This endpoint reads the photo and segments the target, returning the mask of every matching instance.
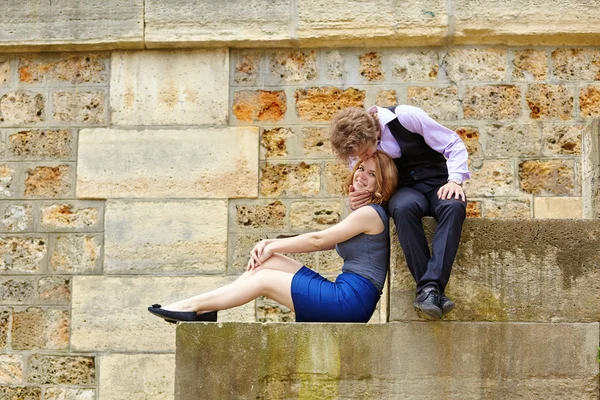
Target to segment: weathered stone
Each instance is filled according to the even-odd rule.
[[[600,50],[595,49],[560,48],[552,52],[552,68],[553,76],[558,79],[568,81],[581,81],[600,80]]]
[[[343,79],[347,73],[344,58],[338,50],[330,50],[325,52],[325,62],[327,66],[327,81],[334,81]]]
[[[72,54],[60,54],[46,53],[42,55],[38,54],[19,57],[19,64],[18,71],[20,83],[35,84],[56,81],[68,81],[73,84],[92,83],[103,83],[107,81],[107,67],[106,69],[107,56],[102,54],[94,53],[89,53],[84,55],[76,53]]]
[[[31,273],[40,272],[47,252],[47,240],[41,237],[3,236],[0,240],[0,272],[17,273]]]
[[[547,58],[547,53],[543,50],[526,49],[524,50],[514,50],[512,64],[513,64],[512,79],[516,81],[542,81],[546,80],[548,75]]]
[[[600,119],[595,119],[585,127],[582,139],[581,173],[583,201],[583,218],[600,218]]]
[[[579,96],[580,110],[580,115],[587,118],[592,117],[600,117],[600,86],[594,86],[590,85],[585,87],[580,88]]]
[[[11,309],[0,309],[0,349],[6,348],[8,342],[9,322],[10,324]]]
[[[250,252],[255,245],[261,240],[274,237],[274,234],[261,233],[257,234],[230,235],[229,242],[229,246],[231,254],[231,260],[228,269],[228,275],[240,275],[246,271],[250,257]]]
[[[298,50],[290,52],[279,51],[271,53],[268,56],[270,69],[269,70],[272,77],[276,77],[275,82],[308,82],[313,81],[318,78],[317,58],[317,54],[315,50],[307,51],[302,51]]]
[[[262,121],[279,121],[283,119],[287,110],[286,96],[284,91],[267,91],[263,90],[251,91],[238,91],[234,92],[232,111],[238,120],[247,122]]]
[[[454,86],[444,88],[422,87],[409,87],[407,91],[408,103],[421,108],[429,114],[433,119],[450,120],[454,120],[458,119],[458,114],[460,106],[460,102],[458,98],[458,88]]]
[[[152,400],[173,400],[173,378],[175,374],[175,354],[109,354],[101,357],[99,364],[99,389],[103,397],[115,400],[143,399]]]
[[[159,303],[164,305],[211,290],[232,282],[234,278],[221,276],[147,277],[74,276],[73,280],[71,322],[71,348],[75,351],[99,352],[103,351],[118,352],[172,352],[175,348],[175,325],[168,324],[147,312],[146,309],[150,304]],[[246,305],[232,310],[219,311],[218,318],[220,322],[231,320],[230,316],[234,315],[236,321],[255,321],[254,301]],[[112,294],[110,302],[106,301],[107,292]]]
[[[478,127],[466,126],[452,127],[448,126],[449,128],[454,130],[458,135],[464,143],[470,158],[477,158],[481,156],[481,152],[480,135]]]
[[[8,138],[9,145],[7,151],[8,157],[17,160],[36,160],[61,159],[70,160],[74,159],[73,143],[75,142],[75,137],[73,131],[66,129],[45,129],[43,130],[23,130],[9,135]]]
[[[240,85],[253,85],[259,83],[258,79],[259,79],[261,72],[261,63],[262,51],[258,50],[239,50],[241,51],[232,50],[232,56],[235,61],[234,78],[234,83]]]
[[[265,130],[262,132],[261,139],[261,144],[265,151],[265,157],[267,158],[288,157],[288,142],[290,138],[295,136],[292,130],[285,128],[274,128],[276,129]]]
[[[387,107],[394,106],[398,104],[396,90],[382,90],[377,93],[375,104],[381,107]]]
[[[437,51],[423,51],[422,52],[395,54],[391,55],[390,60],[392,68],[392,79],[402,82],[435,81],[438,76],[439,64]]]
[[[481,201],[473,201],[469,200],[467,203],[466,213],[466,217],[469,218],[481,218]]]
[[[335,250],[329,250],[331,251],[317,252],[318,260],[318,270],[322,275],[329,276],[336,276],[342,272],[343,259],[339,256]]]
[[[0,196],[5,197],[9,197],[14,196],[16,191],[15,186],[16,186],[15,177],[15,173],[16,171],[13,165],[7,164],[0,164]]]
[[[214,124],[223,125],[227,123],[229,75],[228,49],[194,49],[192,50],[168,51],[113,52],[111,62],[110,102],[111,108],[111,123],[119,125],[191,125]]]
[[[77,170],[77,198],[216,198],[257,197],[258,177],[258,127],[227,127],[178,130],[151,130],[139,131],[104,129],[88,129],[80,131]]]
[[[290,222],[292,230],[310,230],[312,231],[325,229],[340,222],[342,211],[342,205],[340,201],[296,201],[291,203],[290,212]]]
[[[486,157],[495,158],[527,156],[539,155],[541,147],[541,135],[539,126],[531,124],[523,125],[488,125],[485,130],[486,134],[482,140],[483,152]]]
[[[360,64],[359,71],[360,75],[368,81],[380,81],[385,79],[385,73],[382,69],[381,53],[377,52],[368,52],[370,53],[365,53],[359,56],[359,60]]]
[[[55,273],[82,274],[91,274],[95,272],[100,265],[101,257],[102,237],[87,235],[74,235],[62,234],[55,237],[51,244],[49,266],[51,271]]]
[[[339,196],[344,194],[342,189],[350,172],[347,165],[342,163],[338,161],[332,161],[330,162],[326,162],[323,171],[323,192],[331,195],[335,195]]]
[[[30,197],[59,198],[69,197],[73,191],[74,172],[72,166],[67,164],[52,166],[36,166],[27,170],[27,177],[25,180],[25,186],[24,197]]]
[[[483,200],[484,214],[484,218],[503,219],[528,219],[532,217],[531,206],[531,200],[518,198],[515,199],[491,198]]]
[[[0,60],[0,87],[8,86],[11,82],[12,81],[11,76],[11,72],[10,59],[5,58],[5,59]]]
[[[25,387],[18,387],[0,386],[0,398],[7,400],[40,400],[42,395],[42,388],[29,386]]]
[[[469,196],[477,197],[500,196],[509,196],[518,194],[515,184],[515,175],[513,162],[509,160],[485,160],[480,168],[470,166],[472,175],[471,179],[466,181],[464,185],[465,189]]]
[[[44,349],[53,350],[63,350],[67,348],[69,344],[69,314],[67,310],[50,309],[44,310],[32,307],[22,312],[13,312],[12,334],[12,348],[18,350]]]
[[[530,160],[524,161],[519,164],[519,169],[520,189],[525,192],[536,195],[575,195],[575,174],[574,170],[575,166],[573,160],[556,160]]]
[[[272,300],[265,297],[259,297],[256,301],[256,306],[257,322],[265,323],[266,322],[295,322],[295,313],[288,308]]]
[[[307,164],[302,162],[298,164],[266,164],[262,170],[260,186],[260,192],[262,196],[268,197],[295,196],[310,197],[318,194],[320,187],[320,164]]]
[[[0,354],[0,384],[19,384],[23,383],[23,355],[18,355]]]
[[[103,226],[102,209],[102,205],[95,202],[75,202],[73,203],[53,203],[40,206],[40,223],[38,229],[47,232],[68,230],[69,231],[101,231]]]
[[[332,116],[338,111],[347,107],[364,107],[365,91],[353,88],[349,88],[344,90],[333,87],[313,87],[305,89],[298,89],[295,93],[297,115],[302,119],[308,121],[329,121]]]
[[[53,93],[53,117],[55,122],[64,122],[91,125],[104,125],[107,121],[105,109],[105,94],[103,91],[71,92],[62,92]]]
[[[18,232],[31,231],[33,228],[33,221],[32,204],[6,204],[6,208],[4,208],[4,212],[0,221],[2,231],[13,232]]]
[[[68,304],[70,300],[70,279],[61,277],[51,276],[41,278],[38,282],[38,294],[39,302],[43,304]]]
[[[521,93],[518,87],[510,85],[490,85],[488,86],[476,86],[467,88],[466,92],[463,98],[463,110],[465,119],[481,119],[504,120],[510,120],[518,118],[521,114]]]
[[[582,219],[583,202],[581,197],[536,197],[534,201],[534,217],[537,218],[568,219]]]
[[[31,124],[44,121],[45,117],[45,100],[43,94],[23,91],[18,91],[5,94],[0,98],[0,123],[21,124]]]
[[[44,384],[92,385],[95,384],[96,378],[95,365],[95,361],[94,357],[80,356],[58,356],[37,354],[29,357],[28,364],[29,368],[27,381],[35,383]]]
[[[332,156],[333,154],[327,128],[303,128],[299,136],[302,146],[303,156],[310,157],[315,157]]]
[[[504,80],[506,75],[507,55],[507,50],[499,48],[452,48],[445,57],[444,62],[444,66],[449,79],[453,82],[470,81],[486,81],[499,82]]]
[[[558,119],[567,120],[572,118],[573,114],[574,97],[572,88],[562,85],[532,84],[527,88],[526,99],[527,103],[530,109],[530,118],[535,119]]]
[[[33,303],[35,300],[35,283],[34,278],[13,276],[14,277],[0,277],[0,304],[20,304]]]
[[[224,272],[227,264],[227,202],[222,200],[182,200],[180,201],[108,201],[106,206],[105,229],[104,272],[118,274],[154,274],[164,272],[216,274]]]
[[[542,131],[543,139],[543,145],[542,154],[550,156],[561,155],[577,155],[581,154],[581,140],[584,127],[582,124],[568,125],[560,125],[544,124]]]
[[[57,387],[46,387],[44,391],[44,400],[96,400],[96,390],[89,388],[79,388]]]
[[[264,205],[252,205],[236,204],[235,208],[236,212],[236,226],[245,229],[283,229],[286,215],[286,207],[281,201],[277,200]]]

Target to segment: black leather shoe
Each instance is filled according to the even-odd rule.
[[[154,304],[150,307],[148,307],[148,311],[154,315],[164,319],[169,323],[186,322],[200,321],[204,321],[217,322],[217,311],[208,312],[198,315],[194,312],[185,312],[173,311],[162,309],[160,304]]]
[[[416,298],[414,305],[415,309],[420,317],[430,320],[440,320],[443,314],[441,307],[441,295],[438,289],[432,286],[428,286],[423,288]]]
[[[441,299],[441,304],[442,314],[445,315],[454,309],[455,305],[455,303],[444,294],[442,294]]]

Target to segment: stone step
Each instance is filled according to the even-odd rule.
[[[396,399],[511,399],[518,398],[539,399],[552,398],[585,400],[599,398],[599,364],[596,358],[600,336],[599,323],[443,322],[411,322],[382,324],[269,324],[247,323],[183,323],[177,327],[175,400],[240,398],[245,399],[328,399],[345,398]]]
[[[466,321],[592,322],[600,320],[600,220],[513,220],[467,219],[464,224],[461,242],[446,292],[457,304],[455,310],[448,314],[444,319]],[[392,240],[393,246],[389,290],[389,321],[409,321],[418,319],[413,307],[415,285],[397,240]],[[426,217],[425,230],[430,242],[435,228],[435,220]]]

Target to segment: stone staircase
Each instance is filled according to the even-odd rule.
[[[253,324],[247,323],[181,324],[177,329],[175,398],[179,400],[240,398],[245,399],[352,399],[600,399],[598,348],[600,340],[600,220],[533,220],[515,221],[470,219],[465,222],[461,245],[447,293],[457,304],[456,309],[439,322],[421,322],[412,308],[414,284],[396,242],[393,253],[390,278],[380,305],[390,322],[382,324]],[[436,222],[427,219],[426,231],[430,237]]]

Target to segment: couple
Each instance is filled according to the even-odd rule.
[[[456,133],[437,123],[419,108],[403,105],[389,108],[372,107],[367,111],[357,108],[347,108],[337,113],[331,122],[330,138],[335,154],[353,164],[352,172],[343,186],[354,211],[340,223],[323,231],[308,233],[289,238],[261,240],[251,251],[247,271],[233,282],[220,288],[162,307],[156,304],[148,308],[151,313],[170,322],[185,321],[216,321],[216,311],[243,305],[261,296],[267,296],[296,312],[296,322],[367,322],[373,313],[382,291],[389,267],[390,246],[387,207],[395,222],[399,240],[416,285],[415,309],[424,318],[436,320],[454,308],[454,303],[444,294],[458,246],[466,211],[466,199],[462,186],[463,180],[469,178],[466,147]],[[279,253],[300,253],[334,249],[344,260],[342,272],[332,283],[300,263]],[[424,215],[432,215],[438,222],[430,254],[421,220]]]

